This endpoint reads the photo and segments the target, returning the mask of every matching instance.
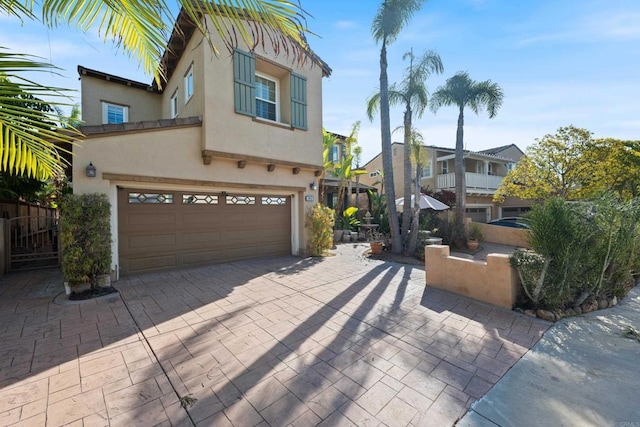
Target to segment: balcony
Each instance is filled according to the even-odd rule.
[[[465,179],[467,193],[482,194],[494,194],[504,178],[503,176],[498,176],[465,172]],[[442,174],[437,176],[437,190],[446,190],[455,191],[455,173],[449,173],[447,174]]]

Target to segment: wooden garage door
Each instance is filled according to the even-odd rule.
[[[266,256],[287,255],[291,253],[291,197],[246,194],[209,194],[201,192],[184,192],[128,189],[118,189],[118,213],[120,272],[125,275],[164,270]]]

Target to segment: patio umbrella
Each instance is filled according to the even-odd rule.
[[[421,193],[419,203],[420,209],[431,209],[439,211],[449,209],[449,206],[432,197],[425,194]],[[404,198],[399,198],[395,200],[396,206],[398,210],[402,211],[404,203]],[[415,195],[411,195],[411,206],[414,206]]]

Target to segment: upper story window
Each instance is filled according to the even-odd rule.
[[[484,174],[484,163],[482,162],[477,162],[476,165],[476,173],[479,174]]]
[[[273,121],[279,121],[278,82],[265,75],[257,73],[255,77],[256,99],[256,116],[265,119]]]
[[[331,147],[330,158],[329,160],[334,163],[335,163],[339,162],[340,158],[340,149],[339,145],[335,144]]]
[[[441,161],[441,174],[447,174],[448,172],[448,162],[446,161]]]
[[[193,95],[194,91],[193,65],[191,65],[188,70],[184,77],[185,95],[185,104],[190,100]]]
[[[107,102],[102,102],[102,116],[103,124],[119,124],[123,123],[128,122],[128,113],[129,107],[127,106],[115,104]]]
[[[234,53],[234,101],[236,113],[289,125],[293,128],[307,130],[307,82],[305,77],[295,74],[288,69],[265,59],[257,57],[253,54],[236,49]]]
[[[494,170],[493,165],[492,163],[488,163],[488,175],[494,175]]]
[[[422,176],[423,178],[427,178],[432,176],[431,169],[431,161],[427,161],[422,170]]]
[[[508,171],[512,171],[515,168],[516,164],[511,162],[507,164],[507,169]]]
[[[177,89],[171,97],[170,102],[170,117],[173,118],[177,117],[178,113],[178,92]]]

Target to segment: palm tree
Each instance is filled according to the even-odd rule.
[[[351,194],[353,178],[365,173],[367,171],[354,168],[354,155],[353,150],[358,144],[357,140],[361,122],[357,120],[353,125],[350,134],[343,142],[341,157],[335,165],[333,169],[339,180],[338,197],[338,204],[335,210],[339,216],[348,206],[345,202],[346,196]]]
[[[409,206],[412,192],[411,183],[413,179],[411,159],[411,145],[413,133],[412,122],[414,111],[418,118],[422,116],[428,104],[428,91],[424,81],[433,73],[442,73],[444,69],[439,55],[433,51],[426,51],[414,64],[415,58],[414,54],[411,50],[403,55],[404,60],[409,58],[410,64],[406,71],[404,79],[399,86],[392,84],[389,88],[389,104],[394,105],[401,104],[405,106],[403,121],[404,137],[404,206]],[[401,236],[405,249],[409,243],[407,239],[409,230],[418,229],[411,224],[411,211],[404,208],[402,218],[402,229]],[[370,119],[378,109],[380,104],[380,92],[370,97],[367,104],[367,113]]]
[[[0,0],[0,14],[20,19],[39,20],[33,10],[37,4],[42,10],[42,23],[52,28],[62,22],[86,32],[96,28],[106,41],[114,41],[125,53],[138,58],[145,72],[153,76],[159,87],[163,84],[164,70],[158,65],[166,46],[166,35],[170,34],[175,20],[169,5],[163,1],[50,0],[23,2],[12,0]],[[304,11],[298,3],[287,0],[238,0],[221,2],[178,0],[182,10],[200,31],[216,52],[209,35],[212,26],[222,38],[228,50],[234,47],[241,38],[251,47],[266,42],[271,44],[276,51],[294,55],[300,63],[306,59],[308,47],[304,34],[307,30]],[[0,156],[0,170],[15,175],[27,175],[44,179],[59,173],[64,163],[59,155],[60,147],[76,141],[81,135],[70,124],[68,118],[49,112],[46,120],[53,122],[51,128],[43,129],[34,122],[29,109],[23,105],[7,105],[6,98],[11,96],[10,88],[0,82],[0,146],[3,150]],[[58,98],[46,102],[52,106],[68,106],[64,89],[44,86],[20,76],[29,71],[51,71],[52,66],[27,55],[9,52],[0,45],[0,73],[19,86],[20,91],[37,97],[48,96]],[[57,132],[60,127],[67,128],[66,132]],[[201,16],[210,16],[207,22]]]
[[[420,183],[422,176],[423,168],[428,160],[426,151],[424,145],[424,139],[422,134],[416,129],[412,129],[410,145],[411,145],[411,159],[415,166],[414,197],[414,204],[412,212],[413,216],[412,221],[412,226],[407,251],[411,254],[415,253],[417,244],[419,227],[420,207],[421,186]]]
[[[504,96],[503,91],[497,83],[493,83],[489,80],[478,82],[471,79],[467,72],[459,72],[446,81],[445,85],[438,88],[431,98],[430,107],[434,114],[441,106],[457,106],[459,111],[456,136],[455,161],[456,222],[457,227],[463,227],[466,205],[466,195],[465,174],[463,154],[464,146],[463,138],[464,116],[464,108],[468,107],[477,114],[486,108],[489,118],[494,118],[502,104]]]
[[[380,58],[380,109],[381,131],[381,147],[385,185],[387,193],[386,201],[388,210],[393,252],[400,253],[402,249],[398,218],[395,202],[395,191],[393,183],[390,114],[388,77],[387,72],[387,45],[394,42],[402,29],[409,21],[413,14],[419,10],[425,0],[383,0],[374,18],[372,25],[372,33],[375,41],[381,43]]]

